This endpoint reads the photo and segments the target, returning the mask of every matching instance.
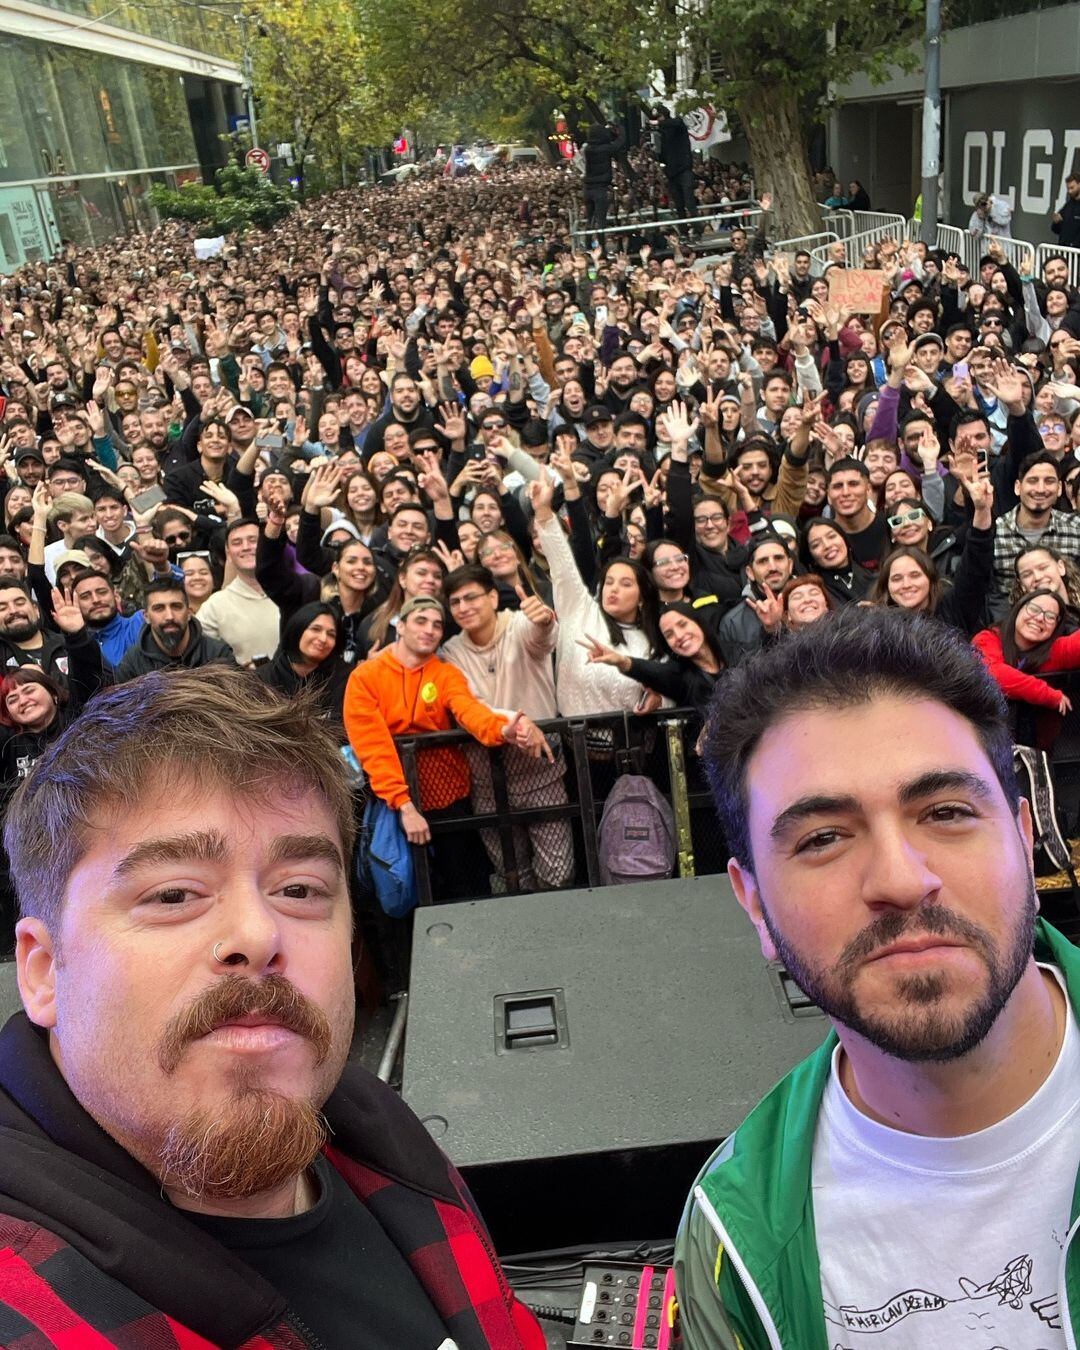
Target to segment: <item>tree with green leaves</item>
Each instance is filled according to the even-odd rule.
[[[486,109],[512,113],[544,101],[580,106],[590,120],[603,120],[617,99],[645,83],[666,49],[664,42],[653,42],[647,18],[625,0],[574,0],[504,0],[492,7],[461,0],[356,0],[375,61],[368,73],[379,89],[383,103],[397,109],[402,122],[412,119],[417,103],[428,113],[437,112],[451,99],[481,95]]]
[[[295,207],[292,193],[275,186],[257,167],[243,168],[231,163],[219,172],[215,186],[189,182],[175,191],[157,183],[150,188],[152,205],[165,217],[190,221],[210,235],[238,232],[250,226],[268,228],[289,213]]]
[[[293,144],[299,190],[302,198],[307,187],[309,156],[320,166],[323,185],[346,185],[348,164],[362,165],[365,150],[396,135],[394,113],[380,102],[370,77],[375,59],[367,41],[361,7],[350,0],[246,0],[257,105],[259,139],[265,144],[284,142]]]

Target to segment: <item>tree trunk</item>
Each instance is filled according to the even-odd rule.
[[[751,150],[751,162],[758,198],[766,191],[774,195],[769,237],[783,240],[815,233],[821,230],[821,212],[815,201],[797,96],[784,88],[763,86],[747,95],[738,108]]]

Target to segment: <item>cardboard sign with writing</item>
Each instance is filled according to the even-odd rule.
[[[881,310],[885,280],[883,273],[878,270],[868,270],[834,267],[828,271],[829,304],[846,308],[853,313],[876,314]]]

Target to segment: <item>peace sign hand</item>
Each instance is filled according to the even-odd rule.
[[[577,645],[588,652],[587,664],[603,664],[613,666],[625,672],[629,669],[629,657],[621,654],[590,636],[586,636],[575,640]]]

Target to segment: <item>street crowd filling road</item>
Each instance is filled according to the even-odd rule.
[[[582,877],[565,817],[518,827],[511,860],[500,832],[435,829],[494,806],[488,757],[453,745],[421,752],[418,791],[408,782],[394,738],[461,727],[480,746],[501,747],[512,807],[565,805],[567,763],[547,719],[688,707],[698,719],[744,901],[768,955],[780,952],[837,1022],[902,1069],[969,1053],[1021,999],[1045,1086],[1026,1143],[1066,1120],[1053,1099],[1076,1055],[1072,948],[1039,924],[1041,968],[1029,962],[1033,925],[1010,793],[971,724],[1001,721],[1000,736],[1050,753],[1074,711],[1061,675],[1080,668],[1080,297],[1063,258],[1009,260],[992,240],[977,267],[907,238],[881,238],[862,262],[884,278],[879,313],[853,313],[833,303],[826,269],[804,252],[773,251],[773,202],[703,256],[698,232],[642,223],[617,236],[571,230],[650,203],[682,211],[747,195],[743,167],[681,160],[679,131],[660,122],[659,160],[594,127],[578,173],[532,166],[331,193],[197,261],[191,227],[177,223],[24,268],[1,285],[0,779],[7,820],[4,940],[9,950],[20,897],[19,968],[30,1019],[5,1037],[44,1101],[56,1070],[30,1023],[51,1029],[49,927],[107,841],[87,843],[82,791],[127,804],[117,835],[134,840],[147,801],[159,801],[202,866],[239,869],[235,838],[275,868],[305,857],[303,878],[280,883],[282,913],[330,903],[309,874],[352,871],[348,789],[318,797],[348,746],[380,811],[408,844],[429,848],[434,899],[569,887]],[[735,1238],[722,1217],[747,1199],[720,1158],[680,1239],[681,1302],[688,1345],[770,1346],[945,1344],[968,1310],[994,1308],[1003,1344],[1064,1345],[1055,1259],[1070,1224],[1056,1185],[1025,1185],[1028,1209],[965,1265],[981,1208],[1003,1216],[1009,1197],[984,1178],[954,1204],[951,1175],[988,1175],[997,1152],[939,1150],[940,1118],[912,1126],[903,1166],[932,1174],[934,1238],[915,1238],[909,1176],[876,1156],[898,1129],[864,1056],[857,1084],[843,1056],[822,1068],[829,1151],[812,1158],[821,1185],[821,1289],[803,1290],[814,1244],[764,1296],[747,1266],[770,1267],[776,1215],[748,1220],[753,1258],[720,1264]],[[358,1141],[346,1114],[329,1112],[340,1157],[307,1166],[319,1122],[287,1123],[297,1150],[238,1189],[168,1152],[176,1196],[287,1193],[283,1221],[347,1199],[321,1252],[336,1282],[343,1240],[368,1243],[385,1284],[320,1304],[289,1269],[288,1242],[271,1259],[228,1207],[202,1216],[200,1245],[170,1216],[157,1255],[117,1277],[131,1295],[129,1323],[165,1316],[230,1346],[348,1345],[358,1317],[381,1329],[371,1346],[542,1346],[541,1332],[503,1284],[468,1196],[429,1139],[388,1092],[377,1107],[394,1145]],[[927,927],[946,946],[979,953],[980,1015],[949,1041],[950,1013],[886,1030],[827,979],[827,937],[804,914],[783,940],[757,900],[758,796],[729,784],[730,763],[770,762],[770,782],[810,780],[842,752],[865,766],[869,736],[911,769],[908,802],[930,797],[935,829],[973,835],[967,876],[1011,887],[994,921],[944,916]],[[277,982],[243,977],[284,972],[266,933],[211,928],[209,890],[199,918],[140,919],[159,945],[198,928],[219,994],[158,1044],[153,1016],[130,1043],[169,1080],[197,1035],[255,1039],[265,1013],[320,1047],[311,1096],[320,1107],[334,1087],[351,1026],[348,923],[325,908],[309,997],[324,974],[340,1003],[304,1020]],[[68,1080],[103,1140],[81,1155],[122,1176],[128,1154],[159,1179],[164,1165],[103,1101],[137,1083],[130,1057],[92,1088],[89,1051],[122,1029],[85,1013]],[[772,747],[769,729],[807,686],[842,686],[857,662],[892,695],[849,701],[847,732],[829,723],[828,695],[803,713],[804,752]],[[71,939],[73,970],[90,956],[129,993],[140,950],[115,937],[130,900],[100,920],[114,940]],[[203,1311],[169,1305],[160,1263],[188,1244]],[[887,899],[850,963],[904,934],[908,899]],[[795,818],[812,818],[807,799],[777,816],[769,847],[792,844],[777,872],[797,895]],[[1040,1153],[1039,1168],[1070,1183],[1079,1162],[1071,1124]],[[971,1107],[961,1137],[1036,1106],[1008,1079],[998,1114]],[[870,1254],[854,1252],[868,1186],[889,1197]],[[912,1006],[953,996],[908,949]],[[917,749],[925,738],[969,767],[930,785]],[[115,1194],[72,1178],[73,1203],[84,1216],[114,1213]],[[156,777],[136,793],[150,763],[173,763],[188,734],[187,793]],[[212,1273],[219,1241],[257,1266],[262,1283]],[[903,667],[928,690],[917,717],[896,713]],[[827,860],[857,828],[831,824],[805,845]],[[156,907],[203,904],[175,877],[153,894]],[[301,785],[291,797],[273,783],[268,739]],[[301,786],[323,843],[293,836]],[[270,796],[254,825],[237,804],[254,782]],[[0,1043],[1,1124],[18,1095]],[[809,1151],[818,1109],[790,1088]],[[446,1283],[415,1253],[445,1241]],[[27,1278],[51,1282],[43,1247],[26,1255]],[[87,1285],[71,1303],[90,1326],[97,1295]],[[809,1153],[785,1203],[808,1188]],[[59,1159],[63,1130],[40,1124]],[[0,1267],[0,1301],[20,1313]]]

